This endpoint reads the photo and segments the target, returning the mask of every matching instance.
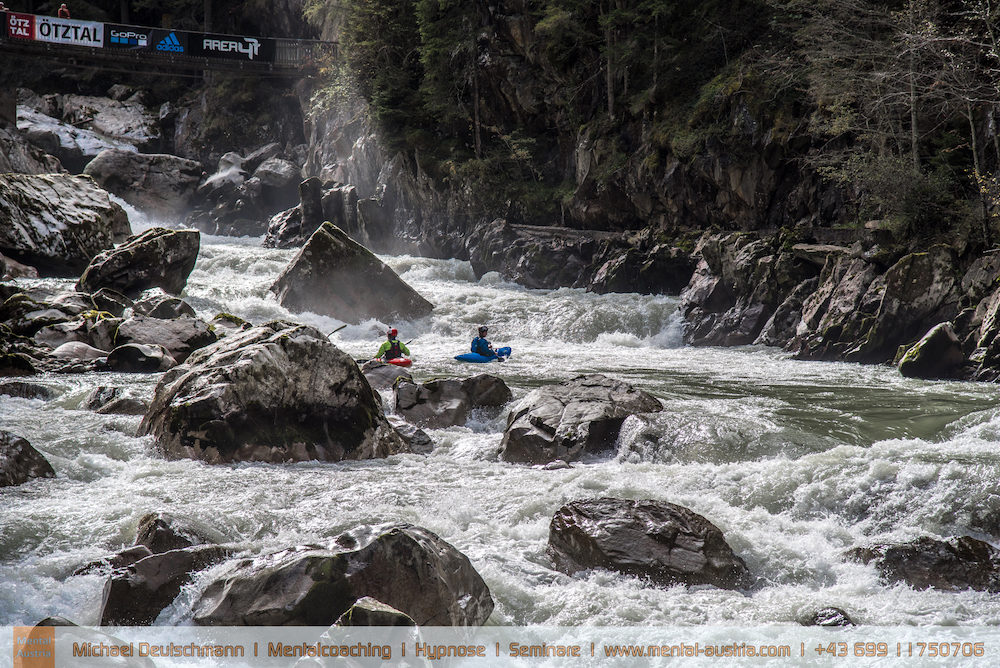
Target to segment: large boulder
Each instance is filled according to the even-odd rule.
[[[911,378],[935,379],[952,377],[962,366],[966,359],[962,344],[950,322],[939,324],[932,328],[914,346],[909,349],[900,361],[898,367],[903,376]]]
[[[594,453],[612,447],[617,439],[622,424],[627,417],[634,414],[662,411],[662,404],[656,397],[622,382],[597,374],[578,377],[556,385],[545,386],[532,391],[514,406],[509,415],[500,450],[501,459],[512,462],[542,464],[556,460],[575,461],[590,453]]]
[[[173,218],[187,210],[196,191],[202,175],[201,163],[172,155],[158,154],[140,154],[118,149],[105,149],[85,167],[84,173],[92,177],[102,187],[120,197],[133,206],[154,217]]]
[[[55,472],[51,465],[27,440],[5,431],[0,431],[0,487],[14,486],[22,484],[33,478],[48,478],[55,477]]]
[[[18,112],[17,126],[22,135],[35,146],[58,159],[63,166],[73,173],[79,173],[102,151],[108,149],[118,149],[137,153],[135,147],[122,141],[107,138],[90,129],[75,126],[29,108],[21,108]]]
[[[367,247],[371,247],[371,238],[358,223],[358,198],[354,186],[320,181],[316,176],[303,181],[298,185],[300,205],[271,216],[263,243],[264,247],[290,248],[303,246],[324,221],[328,221],[347,233],[351,238]]]
[[[891,584],[902,582],[918,590],[930,588],[947,591],[957,591],[969,589],[994,593],[1000,591],[1000,550],[985,542],[968,536],[960,536],[943,541],[924,536],[905,544],[889,545],[881,544],[852,550],[847,556],[853,560],[868,564],[873,562],[886,582]]]
[[[113,349],[107,356],[107,364],[111,371],[122,373],[153,373],[168,370],[176,366],[177,362],[173,357],[169,355],[164,347],[156,344],[124,344]]]
[[[309,311],[354,324],[373,318],[384,321],[409,320],[429,315],[434,306],[402,281],[390,268],[364,247],[352,240],[339,228],[326,221],[313,235],[271,287],[281,305],[295,312]]]
[[[108,194],[89,177],[52,174],[36,175],[0,174],[0,246],[0,254],[35,267],[42,275],[77,276],[98,253],[113,247],[116,229],[127,223],[127,216],[122,208],[110,200]]]
[[[551,519],[547,552],[558,570],[571,574],[582,570],[601,568],[641,577],[660,585],[670,586],[675,584],[698,585],[708,584],[727,589],[744,588],[752,582],[744,561],[733,552],[719,529],[704,517],[682,506],[660,501],[601,498],[571,502],[559,509]]]
[[[115,341],[116,346],[132,344],[161,346],[175,360],[180,363],[184,362],[192,352],[215,342],[218,338],[207,323],[195,317],[185,316],[172,319],[165,319],[137,315],[123,321],[118,325]]]
[[[216,529],[192,518],[161,512],[145,514],[139,521],[135,545],[145,546],[154,554],[201,545],[219,544],[227,541],[228,537]]]
[[[420,626],[479,626],[486,622],[494,606],[488,587],[464,555],[433,533],[420,527],[402,525],[378,532],[368,541],[357,541],[353,536],[342,536],[336,541],[349,549],[294,548],[234,563],[230,570],[209,585],[194,606],[194,623],[204,625],[244,626],[333,625],[359,598],[370,597],[402,612]]]
[[[92,294],[103,288],[108,288],[134,298],[148,288],[159,287],[170,294],[180,294],[186,285],[187,279],[195,264],[200,246],[200,233],[195,230],[171,230],[164,228],[152,228],[139,235],[131,237],[119,247],[99,254],[86,267],[77,284],[78,289]]]
[[[46,174],[61,173],[66,171],[62,166],[57,158],[30,144],[15,128],[6,126],[0,121],[0,174],[18,173],[25,174]]]
[[[409,382],[399,382],[394,385],[395,403],[398,412],[408,421],[429,428],[444,428],[449,426],[465,424],[470,410],[475,407],[501,407],[513,399],[513,394],[501,378],[487,374],[461,380],[455,379],[439,379],[420,384]]]
[[[323,333],[309,327],[278,321],[227,335],[214,344],[193,353],[186,363],[166,374],[156,388],[152,406],[139,427],[140,434],[154,434],[157,446],[169,457],[199,459],[212,463],[249,460],[275,462],[317,460],[332,461],[385,457],[404,449],[402,441],[386,420],[374,392],[352,359],[328,340]]]

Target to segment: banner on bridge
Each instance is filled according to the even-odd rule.
[[[193,56],[257,62],[274,62],[276,48],[274,39],[215,34],[200,34],[192,37],[189,54]]]
[[[100,48],[104,46],[104,23],[91,22],[36,15],[34,18],[35,30],[34,40],[43,42]]]
[[[107,23],[105,27],[105,41],[104,46],[111,49],[144,50],[152,47],[152,34],[154,29]]]

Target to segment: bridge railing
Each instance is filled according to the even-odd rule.
[[[312,40],[299,40],[185,31],[110,23],[82,21],[7,11],[0,13],[0,47],[31,52],[43,49],[48,52],[64,48],[78,53],[83,48],[91,55],[134,60],[169,61],[198,67],[215,62],[226,69],[238,68],[269,69],[311,69],[317,67],[324,58],[337,55],[337,43]]]

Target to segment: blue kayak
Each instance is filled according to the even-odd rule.
[[[455,356],[455,359],[459,361],[479,363],[490,362],[499,359],[496,357],[488,357],[475,353],[470,352]],[[505,358],[511,355],[511,347],[503,347],[496,350],[498,355]]]

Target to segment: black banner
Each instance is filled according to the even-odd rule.
[[[106,23],[104,34],[104,44],[106,48],[133,50],[146,50],[152,48],[153,44],[152,34],[154,29]]]
[[[276,46],[274,39],[240,36],[212,34],[192,35],[189,54],[193,56],[257,62],[274,62]]]

